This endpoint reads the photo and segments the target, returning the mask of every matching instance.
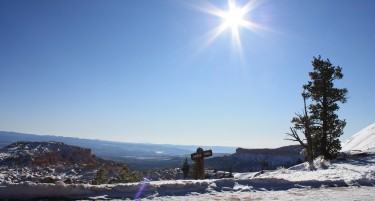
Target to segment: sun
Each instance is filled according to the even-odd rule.
[[[238,32],[238,28],[246,25],[246,21],[244,18],[245,13],[246,15],[246,11],[243,9],[236,7],[235,2],[233,1],[229,1],[229,10],[225,12],[220,16],[223,20],[222,26],[226,28],[224,29],[231,28],[232,32],[232,33],[237,32]]]
[[[246,19],[246,15],[250,12],[253,7],[252,1],[250,1],[245,5],[241,7],[238,7],[235,0],[228,0],[228,10],[225,11],[221,10],[217,12],[217,16],[218,16],[222,19],[222,23],[217,31],[216,35],[220,35],[223,32],[228,29],[230,29],[232,34],[232,40],[235,47],[237,47],[238,50],[241,54],[242,52],[240,33],[240,28],[245,28],[249,29],[253,28],[255,24],[250,21]]]
[[[228,30],[231,31],[232,40],[233,48],[234,46],[241,55],[242,53],[242,48],[240,34],[242,28],[250,30],[254,30],[260,27],[259,25],[253,22],[249,19],[249,15],[256,6],[254,3],[256,1],[248,1],[248,3],[242,6],[237,6],[235,0],[228,0],[227,9],[224,10],[210,4],[209,7],[203,8],[203,11],[216,16],[222,21],[217,27],[213,29],[207,42],[204,46],[205,46],[214,41],[217,37],[223,33]]]

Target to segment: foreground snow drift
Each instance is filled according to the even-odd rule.
[[[234,193],[230,191],[220,192],[215,192],[208,194],[195,194],[193,193],[187,196],[183,197],[174,196],[162,197],[158,197],[151,199],[159,201],[165,200],[167,201],[174,200],[196,201],[219,200],[245,200],[249,201],[254,200],[264,200],[268,201],[272,200],[293,201],[314,201],[318,200],[331,201],[355,200],[368,201],[372,201],[375,196],[375,187],[352,187],[328,188],[322,187],[324,188],[312,189],[292,189],[284,191],[261,191],[239,192]]]
[[[234,179],[200,180],[157,181],[137,183],[104,185],[72,184],[57,183],[55,184],[38,184],[30,182],[24,182],[16,184],[6,181],[0,182],[0,198],[5,199],[11,198],[16,199],[18,198],[23,199],[53,197],[59,197],[76,199],[89,198],[109,198],[128,199],[173,196],[212,195],[217,195],[221,193],[230,192],[234,194],[258,191],[276,191],[300,188],[339,187],[356,186],[373,186],[375,183],[375,155],[342,161],[335,161],[331,164],[325,164],[324,162],[317,160],[316,165],[318,169],[314,171],[308,171],[305,163],[288,169],[281,169],[271,172],[267,172],[263,174],[258,173],[236,174]]]
[[[15,198],[23,199],[57,197],[76,199],[102,197],[123,199],[127,198],[131,199],[170,196],[181,196],[205,194],[214,194],[220,192],[242,192],[286,190],[297,188],[318,188],[324,186],[348,186],[348,184],[341,180],[333,181],[319,181],[314,180],[293,182],[281,179],[271,178],[257,178],[249,180],[234,180],[230,179],[224,180],[183,181],[173,181],[155,182],[136,184],[98,185],[100,186],[84,185],[70,185],[48,184],[38,184],[27,182],[20,184],[10,184],[0,187],[1,197],[3,199]],[[368,182],[356,182],[356,184],[367,185],[372,185]]]
[[[303,163],[299,165],[292,167],[288,169],[280,169],[276,171],[263,174],[257,178],[273,178],[282,179],[290,181],[297,182],[312,181],[312,180],[329,183],[331,182],[336,184],[340,186],[347,185],[375,185],[375,155],[371,155],[366,157],[353,157],[346,160],[336,160],[331,164],[318,158],[314,161],[314,165],[318,169],[314,171],[309,171],[307,163]]]

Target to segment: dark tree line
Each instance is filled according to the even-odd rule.
[[[341,148],[339,137],[343,134],[343,130],[346,124],[345,120],[339,119],[337,112],[340,108],[338,103],[346,103],[348,90],[345,88],[337,88],[333,85],[335,80],[339,80],[343,78],[342,68],[339,66],[333,66],[329,59],[323,60],[320,55],[318,58],[314,57],[312,63],[313,71],[309,73],[310,79],[307,84],[303,85],[303,91],[302,95],[304,106],[302,114],[298,112],[292,120],[293,125],[290,129],[292,133],[287,133],[288,137],[287,140],[298,141],[304,148],[304,150],[311,168],[313,168],[313,159],[321,154],[326,159],[333,159]],[[299,137],[299,133],[303,134],[304,138]],[[309,101],[309,105],[307,105],[307,101]]]

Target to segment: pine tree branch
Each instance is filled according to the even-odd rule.
[[[292,138],[287,138],[284,140],[294,141],[298,142],[302,145],[301,146],[305,147],[306,145],[301,139],[298,134],[296,130],[294,128],[290,127],[291,133],[286,133],[288,137],[289,136]]]

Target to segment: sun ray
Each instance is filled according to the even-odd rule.
[[[262,27],[258,24],[249,20],[248,15],[256,6],[255,1],[248,1],[245,5],[241,6],[237,6],[236,1],[234,0],[227,0],[227,9],[223,10],[209,3],[208,2],[206,6],[198,8],[201,10],[209,14],[219,17],[221,20],[221,24],[216,27],[209,33],[209,37],[207,41],[203,45],[203,46],[200,50],[206,47],[214,41],[224,32],[228,30],[231,32],[232,43],[232,47],[242,56],[241,31],[242,28],[253,31]]]

